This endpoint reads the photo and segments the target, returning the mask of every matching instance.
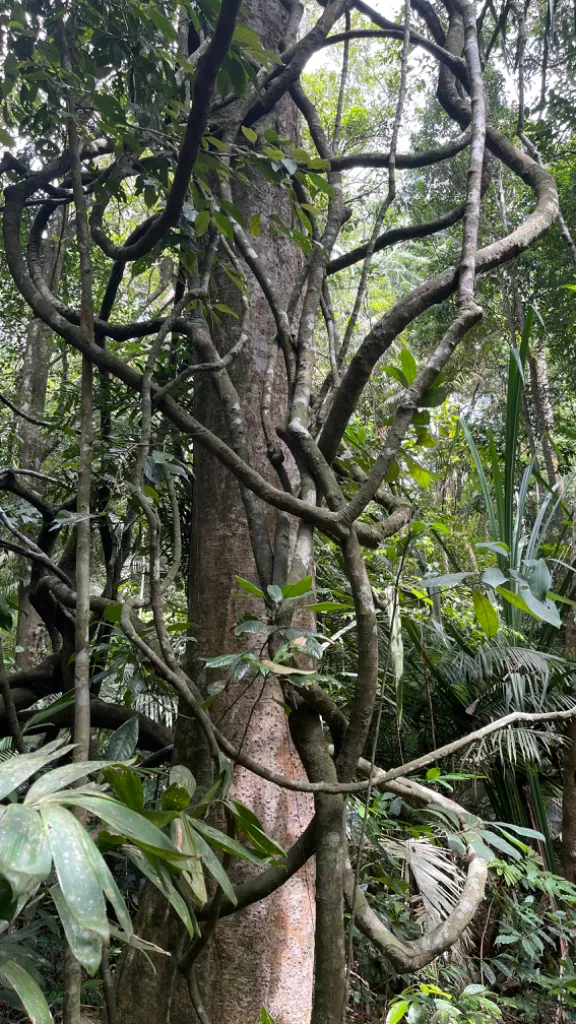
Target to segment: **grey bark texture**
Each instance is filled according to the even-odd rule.
[[[202,1003],[213,1024],[252,1024],[264,1006],[277,1024],[305,1024],[310,1019],[314,958],[314,868],[309,861],[277,893],[223,920],[194,968]],[[239,484],[213,456],[198,447],[195,451],[189,586],[190,619],[196,624],[195,656],[210,657],[235,650],[238,644],[233,632],[234,621],[244,612],[263,612],[258,604],[239,595],[236,574],[259,583]],[[291,738],[280,686],[244,680],[227,688],[211,711],[219,728],[246,753],[273,770],[301,780],[306,777]],[[143,1020],[189,1024],[197,1022],[185,981],[177,975],[175,959],[155,957],[156,976],[142,955],[130,949],[118,969],[118,1024],[139,1024]],[[260,421],[260,399],[271,344],[276,332],[270,310],[255,280],[250,277],[250,340],[228,371],[243,408],[254,467],[275,484]],[[267,831],[287,849],[304,830],[314,811],[310,795],[285,791],[236,767],[232,792],[261,818]],[[252,241],[282,302],[287,302],[302,259],[286,239],[272,239],[266,227],[271,216],[279,213],[283,200],[277,189],[259,179],[257,192],[236,190],[234,200],[247,218],[258,211],[262,216],[262,234]],[[184,949],[180,929],[156,892],[145,891],[135,930],[178,954]],[[202,741],[188,718],[181,716],[177,727],[175,761],[190,765],[201,785],[208,771]],[[212,375],[201,376],[196,383],[195,403],[197,418],[224,438],[227,434]],[[264,41],[277,42],[287,16],[279,3],[248,2],[249,23]],[[286,101],[271,115],[265,127],[294,129],[295,109]],[[281,419],[286,391],[284,368],[279,359],[273,408],[274,420]],[[224,323],[215,340],[223,357],[236,339],[236,320],[227,331]],[[248,880],[261,870],[237,861],[229,871],[236,885]],[[240,312],[239,294],[222,274],[222,301]],[[273,542],[276,513],[269,511],[268,528]]]
[[[24,347],[20,383],[19,408],[33,419],[43,419],[46,402],[49,365],[54,349],[49,330],[40,319],[35,318],[28,323]],[[22,560],[20,564],[20,576],[18,601],[17,646],[24,649],[14,656],[18,669],[25,669],[37,664],[42,655],[45,641],[45,631],[41,618],[30,602],[29,597],[32,573],[29,560]],[[18,466],[23,469],[40,471],[46,455],[46,449],[41,426],[22,417],[16,417],[16,430],[20,443]],[[66,210],[63,206],[56,214],[44,244],[43,268],[45,276],[55,289],[60,275],[62,251],[66,242]],[[43,481],[34,481],[34,488],[42,493]]]

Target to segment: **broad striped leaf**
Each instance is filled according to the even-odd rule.
[[[53,1019],[47,1002],[39,986],[26,970],[14,961],[7,959],[0,959],[0,975],[6,984],[14,990],[20,999],[33,1024],[53,1024]]]
[[[56,804],[46,802],[42,804],[40,811],[48,836],[57,877],[63,895],[73,916],[81,927],[97,934],[105,941],[109,941],[109,931],[104,898],[101,885],[92,863],[88,848],[92,841],[81,824],[69,810]]]
[[[5,809],[0,828],[0,874],[9,882],[15,897],[34,890],[50,873],[52,862],[50,844],[41,818],[38,812],[20,804],[11,804]]]

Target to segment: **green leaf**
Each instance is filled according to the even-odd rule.
[[[305,607],[307,611],[322,612],[326,613],[344,610],[349,611],[353,611],[353,606],[350,604],[332,601],[324,601],[307,605]]]
[[[131,935],[133,931],[131,919],[123,898],[110,870],[97,846],[89,839],[87,846],[88,858],[95,873],[103,892],[115,911],[118,921],[126,933]]]
[[[15,145],[14,139],[9,134],[4,128],[0,128],[0,144],[9,149],[12,149]]]
[[[173,784],[162,794],[161,801],[162,808],[165,810],[175,810],[180,811],[186,809],[190,803],[190,794],[185,787]]]
[[[214,220],[220,232],[227,237],[230,241],[234,241],[234,233],[233,224],[225,214],[220,211],[214,211]]]
[[[481,830],[480,835],[490,846],[511,857],[515,860],[521,860],[522,856],[518,849],[515,848],[500,836],[493,833],[487,830]]]
[[[241,128],[242,132],[247,139],[252,143],[256,142],[258,137],[256,131],[249,127],[242,125]]]
[[[235,630],[236,635],[241,635],[245,633],[270,634],[271,631],[274,631],[274,627],[269,626],[260,620],[255,618],[250,618],[237,623]]]
[[[490,823],[495,825],[502,834],[506,840],[511,843],[516,847],[517,847],[525,854],[529,848],[527,844],[522,841],[519,837],[513,835],[502,827],[495,824],[496,823]]]
[[[190,74],[195,75],[196,69],[194,65],[181,54],[175,54],[175,58],[180,65],[187,70]]]
[[[57,804],[43,803],[40,812],[49,841],[55,868],[60,888],[72,915],[81,927],[98,935],[106,942],[110,938],[104,898],[101,886],[87,851],[88,844],[94,845],[81,824],[69,810]]]
[[[492,541],[497,541],[500,535],[499,530],[499,523],[496,510],[491,495],[484,467],[477,448],[467,425],[464,420],[460,420],[461,428],[471,452],[481,488],[487,513],[489,518]],[[495,546],[491,544],[478,544],[477,547],[485,547],[491,550],[495,550]],[[508,553],[507,545],[502,545],[504,549],[504,555]]]
[[[307,576],[302,579],[292,584],[285,585],[282,589],[282,595],[284,599],[290,599],[299,597],[310,592],[312,585],[312,576]]]
[[[530,613],[537,619],[544,621],[557,628],[560,628],[562,624],[560,614],[554,602],[547,599],[543,601],[537,599],[529,588],[522,588],[521,595]]]
[[[199,932],[196,921],[192,917],[186,902],[176,888],[165,865],[153,858],[147,857],[138,849],[129,846],[126,852],[134,864],[145,876],[166,898],[182,921],[191,937]]]
[[[126,836],[135,842],[153,850],[160,856],[172,857],[175,863],[185,862],[168,837],[155,825],[142,815],[125,806],[106,794],[99,793],[86,789],[75,789],[54,794],[49,798],[51,801],[79,806],[105,821],[121,834]],[[41,805],[42,810],[51,804],[46,802]]]
[[[502,598],[512,605],[518,608],[524,612],[531,615],[538,620],[538,615],[531,611],[523,598],[514,592],[503,587],[497,587],[496,589]]]
[[[271,661],[265,659],[261,659],[260,664],[266,671],[276,675],[290,676],[294,675],[303,676],[315,675],[315,670],[302,670],[289,665],[286,665],[279,662]]]
[[[196,237],[201,237],[207,230],[209,226],[211,217],[210,212],[205,210],[198,213],[195,222],[195,231]]]
[[[231,654],[229,655],[220,655],[213,658],[205,659],[205,664],[207,668],[225,668],[230,666],[239,659],[239,655],[235,654]]]
[[[106,768],[103,775],[117,797],[130,808],[136,811],[142,810],[144,803],[144,795],[142,781],[136,771],[126,765],[118,765],[117,767]]]
[[[407,388],[409,385],[403,370],[397,367],[390,365],[385,365],[381,368],[385,374],[400,383],[403,387]]]
[[[108,742],[105,752],[105,758],[110,761],[125,761],[131,758],[136,748],[139,734],[139,721],[136,714],[133,718],[129,719],[125,722],[113,733]]]
[[[23,727],[23,733],[28,732],[37,725],[50,720],[53,715],[59,711],[73,706],[75,702],[75,691],[73,688],[47,707],[37,712],[27,721]]]
[[[407,349],[402,349],[400,355],[400,359],[404,375],[408,385],[412,384],[416,378],[417,374],[417,366],[416,361],[412,353]]]
[[[5,809],[0,826],[0,874],[8,881],[15,897],[35,889],[48,875],[51,869],[52,859],[49,843],[38,812],[20,804],[11,804]]]
[[[501,586],[507,582],[507,578],[498,567],[487,567],[482,574],[482,582],[494,588]]]
[[[235,26],[233,36],[233,43],[245,49],[257,52],[263,47],[259,36],[255,30],[244,24],[239,24]]]
[[[309,179],[317,189],[323,192],[330,197],[334,197],[336,194],[334,187],[325,179],[320,175],[309,170],[306,172]]]
[[[267,591],[268,595],[275,604],[281,604],[283,597],[283,592],[281,588],[276,585],[272,584],[267,586]]]
[[[7,985],[14,990],[20,999],[30,1019],[33,1024],[53,1024],[53,1019],[42,991],[37,983],[26,970],[14,961],[7,958],[0,958],[0,975]]]
[[[488,637],[492,637],[497,634],[499,626],[499,621],[498,614],[487,595],[474,588],[472,595],[475,614],[477,621],[484,632]]]
[[[178,846],[189,858],[187,869],[183,873],[184,878],[190,886],[195,896],[202,903],[206,903],[208,898],[197,834],[194,830],[187,814],[183,814],[173,822],[172,827],[173,838]]]
[[[224,312],[238,319],[238,314],[235,312],[228,306],[223,303],[214,303],[211,307],[221,312]]]
[[[150,19],[159,30],[169,41],[174,42],[178,41],[178,34],[176,28],[168,18],[160,11],[155,7],[151,6],[146,8],[146,12]]]
[[[509,945],[518,942],[520,938],[520,934],[517,933],[513,934],[501,934],[496,937],[494,941],[494,945],[504,944]]]
[[[196,832],[194,838],[199,853],[206,868],[213,876],[231,903],[236,906],[238,902],[233,886],[226,872],[217,856],[211,847],[199,832]],[[192,823],[192,819],[188,819],[189,827],[194,828],[196,823]]]
[[[262,590],[261,590],[249,581],[242,578],[243,577],[236,576],[235,578],[240,587],[247,592],[253,595],[264,599],[265,596]]]
[[[63,740],[58,739],[40,748],[35,752],[15,756],[0,766],[0,799],[3,799],[49,762],[60,758],[74,749],[74,744],[63,746]]]
[[[248,76],[241,60],[237,57],[235,53],[230,53],[223,63],[223,70],[227,72],[237,96],[243,96],[246,91],[246,87],[248,84]]]
[[[390,467],[385,476],[385,481],[389,483],[393,483],[398,479],[400,475],[400,471],[398,463],[396,459],[391,463]]]
[[[509,555],[509,546],[503,542],[481,542],[476,544],[476,548],[489,550],[496,554],[507,558]]]
[[[526,310],[519,351],[517,357],[510,354],[508,375],[505,434],[506,441],[504,475],[504,484],[505,522],[500,534],[515,551],[517,547],[516,531],[513,527],[515,507],[515,483],[518,452],[518,438],[522,413],[522,405],[521,400],[524,376],[523,372],[527,357],[534,320],[534,310],[530,305]],[[523,521],[522,503],[519,495],[516,510],[517,525]],[[528,471],[528,478],[531,474],[531,467]]]
[[[146,953],[150,952],[167,956],[171,956],[170,952],[150,941],[146,940],[139,936],[133,934],[129,936],[124,933],[110,921],[110,935],[114,938]]]
[[[104,116],[107,121],[112,124],[125,124],[126,118],[123,110],[114,96],[104,93],[94,93],[92,96],[92,103]]]
[[[72,914],[69,906],[61,891],[60,887],[56,885],[50,889],[50,893],[63,926],[67,941],[76,958],[92,977],[96,974],[100,965],[102,954],[102,939],[97,933],[83,928]]]
[[[140,812],[147,820],[151,822],[160,829],[162,829],[171,824],[174,819],[179,816],[177,811],[171,810],[144,810]]]
[[[428,489],[432,481],[432,474],[406,453],[404,451],[403,456],[408,466],[411,477],[413,478],[416,484],[424,489]]]
[[[177,764],[172,767],[170,771],[170,784],[185,788],[191,798],[194,794],[196,789],[196,781],[190,769],[183,765]]]
[[[418,403],[420,408],[428,408],[437,407],[443,404],[447,397],[448,391],[442,387],[432,387],[424,392]]]
[[[499,825],[510,831],[512,831],[522,836],[542,841],[545,841],[545,836],[540,832],[534,829],[505,822],[493,822],[493,824]]]
[[[548,592],[552,582],[550,573],[545,560],[541,558],[537,560],[536,564],[533,568],[529,578],[529,584],[530,590],[534,597],[540,602],[545,601]]]
[[[467,576],[471,575],[471,572],[458,572],[460,573],[447,574],[434,577],[426,577],[419,581],[421,586],[427,589],[430,589],[438,587],[452,587],[463,581]]]
[[[410,1006],[410,1002],[407,1000],[400,1000],[392,1005],[386,1016],[386,1024],[398,1024],[404,1017]]]
[[[473,848],[476,853],[490,864],[496,859],[496,856],[477,833],[470,835],[463,834],[463,839]]]
[[[104,854],[106,854],[117,849],[125,844],[125,838],[122,836],[104,829],[99,829],[97,839],[98,849]]]
[[[576,608],[576,601],[565,596],[566,595],[559,594],[552,592],[548,592],[546,596],[550,600],[571,606]]]
[[[123,603],[120,602],[116,603],[112,603],[106,606],[102,617],[107,621],[113,623],[118,623],[121,618],[123,607]]]
[[[196,819],[192,820],[193,828],[212,845],[218,849],[248,862],[260,865],[270,860],[270,856],[264,856],[260,853],[250,849],[225,833],[202,821]]]
[[[261,231],[261,215],[262,214],[258,213],[251,216],[248,221],[248,227],[251,234],[255,237],[260,237]]]
[[[286,857],[286,850],[267,835],[261,822],[252,810],[235,799],[226,804],[236,820],[238,827],[244,831],[254,846],[263,853],[275,857]]]
[[[223,791],[225,792],[231,779],[231,767],[229,762],[219,773],[208,788],[202,795],[201,800],[191,808],[190,813],[193,817],[198,817],[203,815],[206,809],[215,798]]]
[[[39,803],[42,799],[59,790],[94,772],[99,772],[118,762],[112,761],[89,761],[87,762],[78,762],[62,766],[46,773],[31,786],[23,803],[30,806]]]
[[[484,985],[480,984],[476,984],[472,983],[467,985],[464,989],[462,995],[477,995],[484,992],[488,991]]]

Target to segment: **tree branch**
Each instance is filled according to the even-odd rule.
[[[152,221],[145,234],[131,244],[119,246],[110,241],[102,229],[101,222],[103,211],[100,204],[95,205],[91,220],[92,234],[96,242],[111,259],[124,262],[132,261],[148,253],[178,221],[188,188],[191,176],[200,148],[218,72],[229,50],[240,6],[240,0],[223,0],[210,44],[199,61],[194,81],[193,99],[179,156],[171,187],[162,213]]]

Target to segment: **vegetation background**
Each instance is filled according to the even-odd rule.
[[[361,0],[55,0],[0,1],[0,174],[3,188],[0,301],[0,1013],[3,1021],[186,1024],[475,1024],[576,1021],[576,483],[575,479],[576,313],[576,7],[568,0],[410,0],[370,5]]]

